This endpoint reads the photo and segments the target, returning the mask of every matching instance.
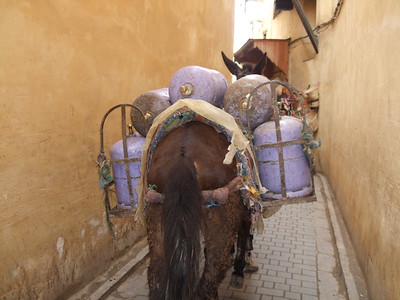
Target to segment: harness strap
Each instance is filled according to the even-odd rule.
[[[208,190],[202,191],[203,201],[206,203],[210,203],[213,201],[214,205],[216,203],[221,205],[226,203],[229,195],[233,193],[238,191],[243,184],[241,176],[237,176],[226,185],[224,187],[218,188],[214,190]],[[164,196],[153,189],[148,189],[146,192],[146,199],[145,199],[147,203],[162,203]]]

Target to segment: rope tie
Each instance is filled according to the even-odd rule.
[[[215,200],[211,200],[210,202],[211,203],[204,206],[207,208],[209,208],[215,206],[216,207],[220,207],[221,205],[216,203],[216,201]]]

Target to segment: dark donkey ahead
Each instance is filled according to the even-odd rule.
[[[267,58],[266,53],[264,53],[262,57],[260,59],[256,64],[248,63],[244,63],[242,67],[241,67],[236,63],[228,58],[224,53],[222,50],[221,53],[224,62],[226,66],[231,73],[231,74],[236,76],[236,79],[239,79],[247,75],[256,74],[257,74],[261,75],[265,66],[266,66]]]

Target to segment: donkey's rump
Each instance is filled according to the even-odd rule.
[[[196,170],[199,185],[202,190],[209,190],[218,188],[225,185],[236,176],[236,161],[228,165],[223,163],[229,144],[224,136],[215,132],[215,129],[200,122],[190,122],[179,127],[172,132],[168,134],[168,138],[161,140],[152,156],[152,163],[147,175],[147,183],[151,185],[154,184],[158,187],[158,191],[162,193],[168,178],[168,170],[172,169],[183,156],[193,163]]]

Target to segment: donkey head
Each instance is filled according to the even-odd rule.
[[[236,76],[236,79],[239,79],[247,75],[253,74],[257,74],[261,75],[264,68],[266,64],[266,52],[257,63],[258,64],[245,63],[241,68],[238,64],[231,60],[221,51],[222,57],[226,66],[231,73],[232,74]]]

